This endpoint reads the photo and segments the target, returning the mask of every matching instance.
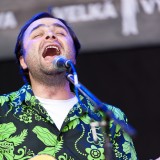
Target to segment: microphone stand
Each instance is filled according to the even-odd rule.
[[[106,123],[100,126],[105,126],[106,133],[109,134],[109,124],[108,126],[110,120],[113,120],[115,124],[118,124],[127,134],[131,136],[135,135],[135,131],[131,126],[127,124],[122,121],[121,121],[114,116],[113,112],[108,109],[104,103],[103,103],[94,95],[84,86],[80,83],[79,83],[75,85],[74,78],[75,77],[71,74],[69,74],[67,73],[66,77],[79,91],[93,103],[95,107],[95,111],[98,110],[100,110],[105,113],[106,117]],[[105,151],[105,156],[106,160],[115,160],[115,158],[113,152],[111,142],[110,144],[109,139],[107,135],[105,145],[104,144]],[[100,125],[99,123],[98,125]]]

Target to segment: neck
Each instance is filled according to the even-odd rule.
[[[71,92],[69,83],[66,78],[64,74],[59,75],[50,77],[46,77],[45,80],[38,81],[30,77],[31,81],[31,84],[33,92],[35,95],[36,96],[48,99],[60,100],[64,100],[72,98],[74,95],[75,94]]]

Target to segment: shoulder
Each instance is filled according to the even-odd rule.
[[[15,99],[13,98],[17,96],[18,91],[14,91],[16,92],[7,93],[9,94],[4,94],[0,96],[0,103],[1,107],[5,102],[13,101],[11,100]]]
[[[24,100],[24,99],[26,92],[29,93],[31,89],[32,88],[28,85],[26,84],[22,86],[19,90],[11,92],[7,94],[0,95],[0,106],[2,106],[6,103],[10,103],[18,101],[20,101]]]
[[[2,94],[4,95],[0,95],[0,105],[1,107],[4,103],[9,101],[9,94]]]
[[[107,104],[104,105],[108,108],[106,109],[110,110],[114,115],[116,119],[117,118],[119,120],[121,120],[127,122],[127,118],[124,112],[119,108],[115,106]]]
[[[0,95],[0,105],[1,107],[5,105],[5,106],[8,105],[9,105],[14,102],[19,100],[22,95],[25,85],[24,86],[19,89],[19,90],[11,92],[6,94]]]
[[[4,94],[0,96],[0,118],[2,118],[6,116],[7,112],[11,110],[11,98],[10,100],[11,93],[7,94]]]

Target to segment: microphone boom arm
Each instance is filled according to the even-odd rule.
[[[93,103],[95,107],[95,110],[100,110],[104,112],[109,120],[112,119],[116,125],[117,123],[121,128],[122,129],[129,135],[132,136],[134,136],[136,132],[135,129],[128,124],[125,123],[116,118],[112,111],[109,110],[104,103],[103,103],[94,95],[83,85],[80,83],[79,83],[74,87],[77,87],[79,91]],[[74,85],[75,85],[74,80],[74,78],[72,74],[67,74],[66,76],[69,81]]]

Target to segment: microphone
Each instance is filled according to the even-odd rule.
[[[56,56],[53,61],[54,62],[52,62],[55,68],[60,70],[63,71],[64,71],[68,69],[72,66],[72,61],[65,58],[66,57],[60,56]]]

